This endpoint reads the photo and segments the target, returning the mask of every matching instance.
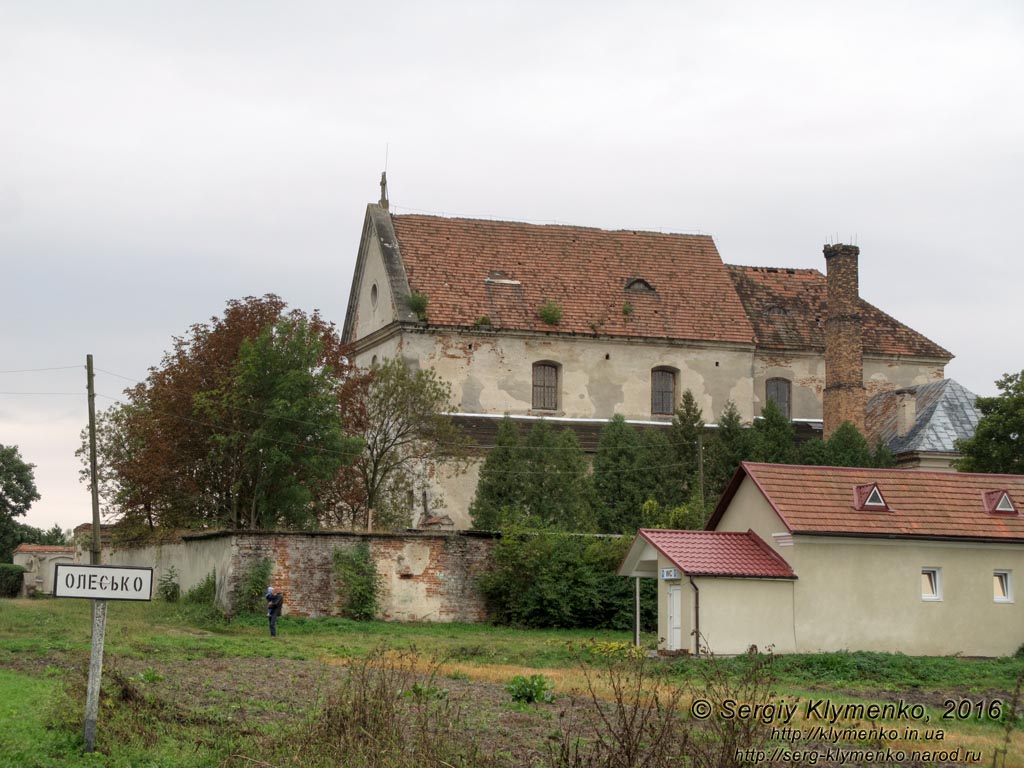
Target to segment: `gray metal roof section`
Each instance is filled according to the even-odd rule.
[[[904,437],[898,436],[895,404],[900,396],[898,392],[885,392],[871,398],[867,406],[869,420],[873,414],[877,420],[875,437],[883,441],[895,455],[916,452],[955,452],[955,440],[971,438],[974,434],[980,417],[976,404],[977,396],[952,379],[944,379],[936,382],[905,388],[902,392],[912,392],[916,398],[916,416],[914,426]]]

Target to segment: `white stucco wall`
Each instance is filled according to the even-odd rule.
[[[734,655],[744,653],[752,644],[762,651],[770,649],[776,653],[792,653],[796,647],[794,632],[794,580],[715,577],[694,577],[693,583],[683,574],[680,580],[658,580],[658,625],[659,649],[669,649],[669,612],[670,586],[680,586],[680,599],[682,615],[681,646],[692,653],[696,652],[698,625],[702,652],[707,650],[716,655]],[[659,556],[658,569],[674,567],[666,557]]]
[[[171,565],[175,568],[178,582],[183,595],[204,580],[211,572],[215,572],[218,585],[230,576],[231,550],[231,537],[219,537],[208,539],[190,539],[187,545],[177,542],[134,548],[116,548],[104,551],[103,563],[108,565],[153,568],[153,590]]]
[[[961,655],[998,656],[1012,654],[1024,643],[1024,606],[1016,595],[1013,602],[997,603],[993,597],[993,571],[1010,570],[1014,589],[1024,595],[1024,561],[1024,544],[981,542],[949,542],[896,539],[795,535],[772,536],[787,533],[784,525],[749,478],[744,479],[716,530],[728,531],[753,530],[789,563],[799,578],[794,587],[797,651],[804,652],[847,650],[872,650],[922,655]],[[941,601],[921,600],[921,568],[942,568],[943,596]],[[747,599],[738,602],[744,611],[748,609]]]
[[[800,578],[796,588],[798,647],[801,652],[850,649],[900,652],[916,655],[960,655],[997,656],[1013,654],[1024,642],[1024,606],[1015,594],[1015,602],[995,602],[993,594],[993,572],[1009,569],[1013,583],[1024,579],[1024,544],[849,539],[828,537],[796,536],[787,557]],[[932,601],[921,599],[921,568],[941,568],[942,600]],[[1012,586],[1023,597],[1024,582]]]

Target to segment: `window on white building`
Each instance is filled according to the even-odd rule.
[[[1012,591],[1011,572],[1007,570],[996,570],[993,574],[993,597],[995,602],[1013,602]]]
[[[921,568],[921,594],[922,600],[931,601],[942,601],[941,569],[937,568]]]

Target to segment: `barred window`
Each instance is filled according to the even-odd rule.
[[[533,364],[533,393],[532,404],[534,409],[547,410],[558,410],[558,365],[547,361]]]
[[[670,415],[674,413],[675,407],[675,386],[676,376],[674,370],[666,368],[654,368],[651,374],[651,413],[657,415]]]
[[[776,405],[787,420],[791,419],[791,381],[781,378],[773,378],[766,381],[766,399]]]

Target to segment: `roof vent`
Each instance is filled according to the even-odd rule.
[[[855,501],[855,508],[858,510],[869,511],[890,511],[890,510],[879,489],[877,483],[858,484],[854,489]]]
[[[635,278],[628,281],[625,287],[627,291],[646,293],[654,293],[655,290],[650,283],[643,279],[639,278]]]
[[[787,317],[791,314],[785,307],[775,304],[765,306],[762,314],[767,317],[776,316]]]
[[[993,490],[984,492],[985,510],[991,514],[1003,514],[1016,515],[1018,512],[1007,490]]]

